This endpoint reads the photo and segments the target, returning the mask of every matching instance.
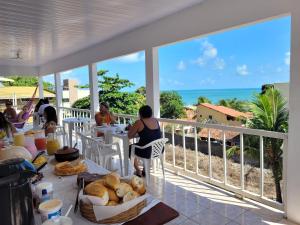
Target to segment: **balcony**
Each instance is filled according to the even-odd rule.
[[[281,139],[283,152],[286,152],[287,138],[287,134],[245,128],[211,124],[204,124],[193,122],[159,118],[163,136],[169,138],[169,142],[166,146],[165,151],[165,164],[168,170],[167,181],[168,182],[164,183],[160,174],[152,173],[154,180],[151,185],[151,191],[154,195],[169,203],[183,213],[182,219],[190,222],[191,216],[195,216],[194,222],[200,221],[202,213],[211,213],[212,219],[217,216],[219,224],[231,223],[233,219],[240,224],[249,224],[244,221],[270,220],[268,222],[278,222],[283,219],[284,215],[285,205],[277,202],[274,199],[275,192],[271,172],[264,164],[264,148],[263,139],[268,138]],[[244,136],[249,135],[257,136],[261,145],[258,150],[260,153],[259,165],[251,166],[249,162],[246,163],[244,157]],[[240,140],[239,144],[240,148],[239,160],[227,159],[226,146],[222,145],[226,142],[226,132],[238,132]],[[91,118],[90,110],[82,110],[78,109],[61,107],[60,110],[62,118],[77,117]],[[222,131],[223,137],[223,142],[217,144],[211,140],[210,134],[213,129]],[[138,118],[135,116],[116,114],[119,123],[126,123]],[[197,131],[199,129],[208,129],[208,138],[204,141],[200,141]],[[195,208],[191,207],[188,202],[193,198],[194,195],[193,205],[197,201],[204,202]],[[246,174],[250,170],[254,170],[251,180],[249,183]],[[285,199],[285,178],[284,176],[282,183],[282,187],[283,199]],[[187,127],[193,131],[187,135],[186,131]],[[181,135],[176,134],[177,129],[181,130]],[[284,175],[287,166],[284,164]],[[219,154],[212,154],[213,150],[217,152]],[[212,146],[222,147],[216,149]],[[184,222],[179,219],[178,223]],[[181,139],[180,145],[177,141]],[[283,160],[285,162],[286,153]]]
[[[0,76],[20,75],[25,76],[30,74],[39,78],[39,97],[43,99],[43,76],[54,74],[56,108],[60,119],[77,116],[90,118],[98,109],[99,99],[97,81],[97,63],[139,51],[145,51],[146,93],[146,101],[153,109],[155,117],[159,118],[159,98],[160,88],[159,81],[158,48],[161,46],[234,28],[287,15],[291,16],[291,60],[288,65],[290,72],[289,103],[289,134],[211,124],[205,124],[177,120],[159,119],[165,137],[170,138],[166,148],[165,160],[168,170],[167,183],[161,183],[160,174],[152,175],[158,187],[153,193],[176,207],[183,215],[175,224],[192,224],[201,222],[201,215],[205,215],[209,218],[224,218],[211,220],[211,224],[222,224],[224,220],[229,224],[281,224],[282,214],[261,210],[258,202],[264,205],[283,212],[288,219],[300,223],[300,197],[299,193],[300,183],[299,145],[300,115],[300,5],[298,0],[271,0],[267,1],[255,0],[189,0],[139,1],[135,0],[95,1],[74,0],[56,1],[22,1],[13,0],[9,1],[1,1],[0,14],[0,50]],[[63,91],[61,79],[61,72],[88,65],[88,74],[91,110],[79,110],[63,108]],[[266,139],[279,140],[283,151],[283,177],[280,187],[282,191],[283,204],[274,201],[274,188],[270,183],[270,172],[265,160],[265,153],[269,151],[264,144]],[[257,162],[251,162],[245,156],[245,145],[250,136],[255,136],[255,146],[259,155]],[[233,158],[226,153],[230,145],[226,144],[230,138],[230,132],[238,133],[236,142],[239,152]],[[135,118],[135,116],[125,115],[118,115],[120,124]],[[197,136],[199,129],[206,129],[207,136],[201,139]],[[219,132],[220,139],[214,139],[214,130]],[[236,208],[231,205],[236,204],[246,208]],[[232,215],[242,217],[237,221]],[[199,220],[192,219],[199,214]],[[202,207],[201,201],[208,203]],[[192,209],[187,206],[191,202]],[[182,206],[176,203],[183,202]]]

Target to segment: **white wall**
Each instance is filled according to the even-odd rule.
[[[290,82],[289,105],[289,125],[287,163],[287,207],[287,215],[290,220],[300,223],[300,178],[299,174],[300,168],[300,124],[300,0],[293,0],[294,5],[292,15],[292,31],[291,54],[291,73]]]

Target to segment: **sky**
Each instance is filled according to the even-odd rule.
[[[289,82],[290,46],[290,17],[284,17],[269,21],[233,29],[202,37],[175,43],[165,46],[159,47],[159,63],[160,85],[160,90],[216,89],[243,88],[260,88],[264,83]],[[104,69],[109,71],[108,75],[114,75],[117,73],[123,78],[128,79],[133,82],[135,86],[125,91],[132,91],[141,86],[145,86],[145,56],[143,51],[100,62],[96,65],[98,69]],[[67,71],[62,74],[62,79],[70,78],[75,79],[81,84],[88,84],[88,67],[87,66]],[[45,77],[46,81],[53,82],[53,75]]]

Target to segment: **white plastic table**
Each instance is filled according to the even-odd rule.
[[[99,131],[105,134],[105,142],[108,143],[112,143],[113,141],[113,137],[117,138],[122,140],[122,150],[123,154],[124,172],[125,176],[127,176],[129,172],[129,139],[127,135],[127,131],[124,131],[126,126],[127,125],[120,124],[116,124],[118,125],[106,126],[97,126],[95,127],[95,131]]]
[[[68,143],[71,148],[73,146],[72,141],[72,134],[74,127],[75,124],[78,123],[86,123],[86,124],[90,123],[90,119],[88,118],[79,117],[75,118],[71,117],[73,118],[66,118],[62,120],[63,126],[65,128],[67,123],[68,127],[68,134],[69,138],[67,139],[69,139]]]

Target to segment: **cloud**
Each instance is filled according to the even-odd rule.
[[[208,58],[213,58],[217,57],[218,53],[218,52],[217,48],[213,47],[215,46],[207,40],[206,40],[202,43],[203,53],[203,57]]]
[[[214,85],[216,81],[214,79],[210,78],[205,78],[207,79],[204,79],[200,81],[200,85]]]
[[[287,66],[291,65],[290,64],[290,52],[286,52],[285,55],[284,61]]]
[[[225,68],[226,64],[224,59],[220,58],[216,58],[214,62],[215,68],[219,70],[223,70]]]
[[[168,85],[178,86],[182,86],[185,84],[181,82],[176,80],[168,79],[167,81]]]
[[[72,73],[74,71],[72,70],[68,70],[63,72],[62,71],[62,75],[67,75]]]
[[[134,63],[142,61],[146,60],[145,59],[145,57],[143,52],[138,52],[134,53],[123,56],[117,58],[118,61],[126,63]]]
[[[236,72],[240,75],[244,76],[249,74],[248,67],[246,64],[242,64],[244,65],[238,66],[236,68]]]
[[[226,64],[224,59],[219,57],[218,56],[218,49],[210,42],[206,39],[203,41],[202,39],[201,44],[201,50],[202,50],[201,54],[197,59],[192,61],[192,63],[194,63],[202,67],[203,66],[204,66],[211,62],[213,63],[215,69],[222,70],[224,69]]]
[[[282,67],[277,67],[276,70],[277,73],[281,73],[283,71]]]
[[[177,65],[177,69],[181,71],[185,70],[186,68],[186,64],[182,59]]]

